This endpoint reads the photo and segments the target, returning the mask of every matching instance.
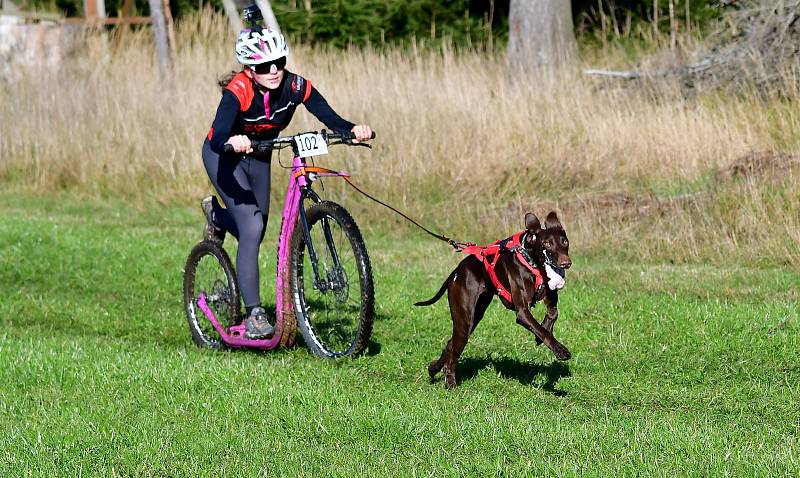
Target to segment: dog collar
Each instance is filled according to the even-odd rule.
[[[564,287],[565,270],[555,265],[549,256],[548,251],[543,249],[544,263],[542,266],[545,270],[545,274],[548,280],[548,287],[553,290],[560,289]],[[529,252],[525,249],[524,245],[528,232],[524,232],[520,237],[518,243],[509,250],[516,253],[517,257],[528,269],[532,271],[537,267]],[[528,262],[525,265],[524,261]]]

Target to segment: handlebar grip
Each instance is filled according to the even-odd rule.
[[[264,141],[252,140],[251,143],[252,150],[258,152],[263,153],[267,151],[273,144],[269,141]],[[223,145],[223,153],[234,153],[235,151],[233,145],[227,143]]]
[[[356,139],[356,138],[355,134],[351,131],[350,133],[349,131],[349,137],[346,139],[354,140],[352,139]],[[370,139],[375,139],[376,137],[376,133],[377,132],[373,131],[371,133]]]

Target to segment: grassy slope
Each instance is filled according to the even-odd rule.
[[[431,386],[423,367],[441,351],[450,323],[445,302],[424,310],[411,307],[412,301],[431,296],[458,258],[446,246],[417,235],[398,236],[366,230],[377,286],[378,317],[370,356],[353,361],[323,362],[301,348],[273,353],[210,353],[194,348],[184,321],[180,291],[183,260],[200,232],[200,213],[184,209],[140,212],[121,206],[63,198],[16,197],[0,193],[0,373],[0,476],[142,475],[147,476],[266,476],[338,476],[519,476],[521,472],[552,476],[607,476],[611,474],[650,476],[787,476],[800,474],[799,413],[798,272],[782,269],[750,269],[732,260],[730,267],[616,264],[582,256],[577,243],[556,333],[574,352],[571,362],[559,363],[495,303],[468,346],[459,369],[461,388],[447,393],[439,381]],[[264,252],[264,267],[272,271],[273,251]]]

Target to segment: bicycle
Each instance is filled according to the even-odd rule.
[[[252,141],[253,150],[263,153],[271,149],[292,148],[293,158],[278,241],[276,280],[276,315],[275,332],[269,339],[245,339],[241,302],[234,268],[227,253],[221,244],[208,240],[202,241],[193,247],[188,257],[184,271],[184,302],[189,327],[193,340],[198,346],[215,349],[228,348],[247,348],[271,350],[280,346],[291,347],[299,330],[308,348],[319,357],[334,358],[360,355],[365,350],[371,335],[374,318],[374,290],[371,266],[366,247],[358,227],[347,210],[337,203],[322,199],[312,188],[312,184],[322,178],[349,178],[351,174],[305,164],[307,159],[328,154],[328,146],[340,144],[370,147],[362,143],[353,143],[353,133],[337,134],[321,130],[261,141]],[[306,210],[305,201],[312,201]]]

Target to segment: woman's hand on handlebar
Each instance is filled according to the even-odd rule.
[[[356,125],[350,130],[355,136],[355,142],[367,141],[372,138],[373,133],[369,125]]]
[[[253,152],[251,141],[246,135],[237,135],[229,138],[226,144],[230,144],[236,153],[243,153],[247,154]]]

